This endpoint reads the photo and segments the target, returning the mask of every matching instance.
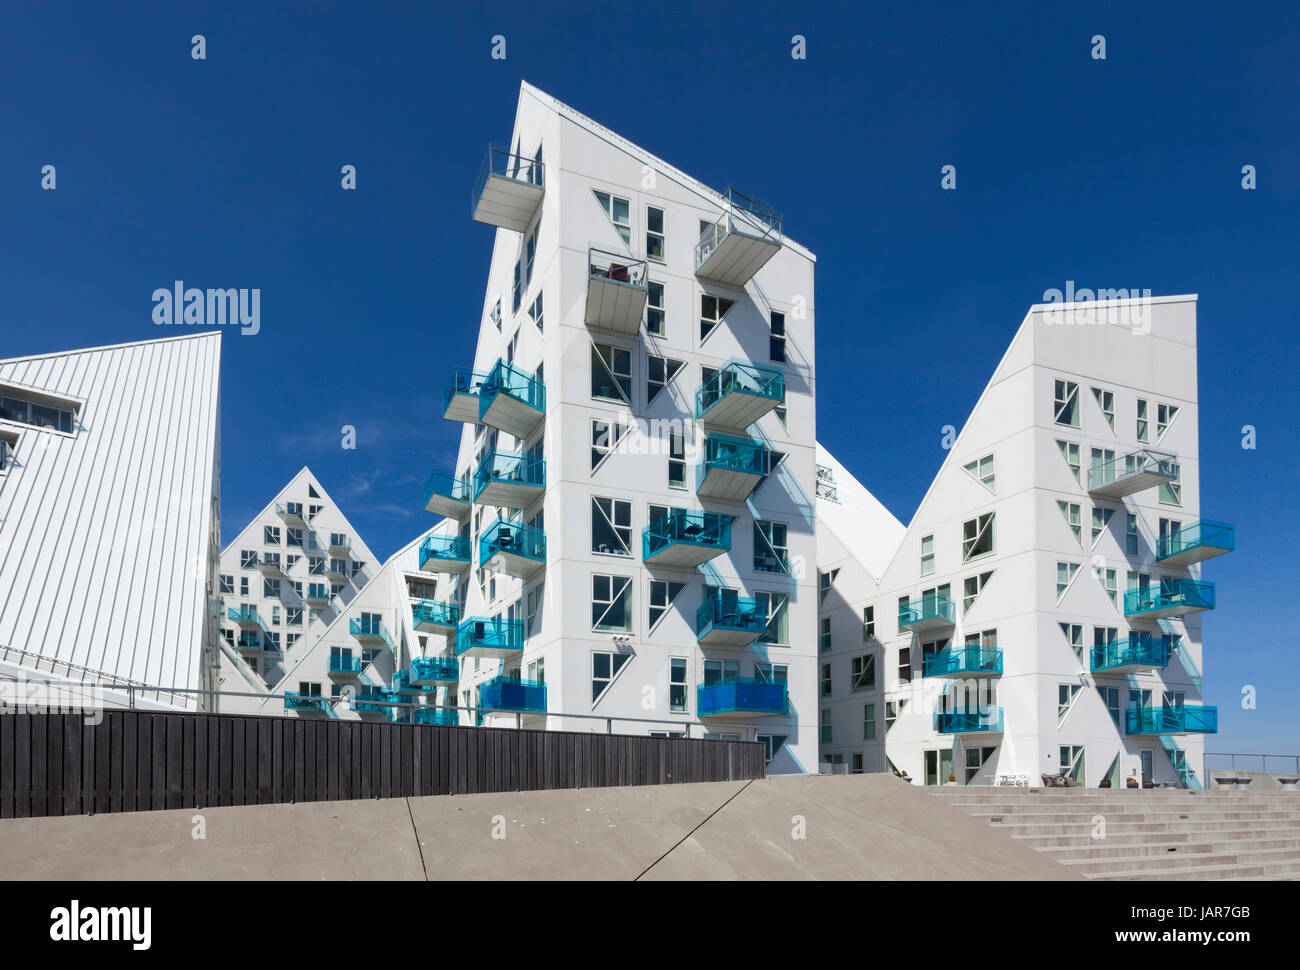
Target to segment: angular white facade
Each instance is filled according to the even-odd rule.
[[[1063,773],[1088,786],[1138,781],[1201,786],[1204,735],[1215,731],[1218,711],[1201,703],[1201,612],[1214,607],[1214,588],[1201,580],[1201,562],[1232,548],[1232,526],[1199,518],[1195,296],[1032,307],[904,534],[892,545],[886,540],[897,531],[873,500],[849,499],[865,507],[861,526],[828,499],[819,499],[819,566],[827,586],[822,615],[822,758],[854,770],[898,769],[927,784],[989,784]],[[843,498],[861,488],[838,466],[828,472]],[[880,574],[880,549],[891,550]]]
[[[219,542],[219,404],[220,334],[214,333],[49,354],[0,361],[0,669],[6,677],[38,676],[58,683],[108,683],[175,690],[216,688],[216,571]],[[197,694],[138,691],[136,702],[195,709],[208,703]]]
[[[431,482],[428,509],[453,518],[462,546],[426,558],[459,612],[459,635],[447,637],[447,655],[459,658],[461,704],[492,709],[485,719],[573,730],[685,733],[763,738],[774,753],[771,771],[810,771],[816,760],[814,513],[814,256],[783,235],[779,216],[737,194],[721,195],[525,83],[508,151],[490,154],[474,194],[474,218],[497,226],[475,359],[449,379],[445,417],[466,423],[451,481]]]

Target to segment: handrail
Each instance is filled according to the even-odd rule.
[[[1095,489],[1138,474],[1151,473],[1174,479],[1179,476],[1179,465],[1176,454],[1150,449],[1138,449],[1107,461],[1102,461],[1090,466],[1088,470],[1088,489]],[[1124,469],[1121,474],[1117,470],[1122,463]]]

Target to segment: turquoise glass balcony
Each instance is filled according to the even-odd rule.
[[[1088,490],[1092,497],[1117,500],[1155,486],[1177,481],[1179,476],[1179,465],[1174,454],[1147,449],[1140,449],[1128,454],[1095,464],[1088,469]]]
[[[1155,619],[1178,616],[1215,609],[1215,588],[1213,583],[1201,582],[1185,578],[1167,577],[1161,579],[1159,587],[1136,588],[1124,593],[1124,615]]]
[[[700,718],[716,717],[733,719],[785,715],[787,711],[787,685],[784,681],[770,682],[754,678],[736,677],[697,685],[697,713]]]
[[[1126,732],[1131,735],[1217,734],[1217,707],[1201,705],[1182,705],[1184,706],[1134,707],[1126,712]]]
[[[399,699],[394,693],[381,689],[370,689],[358,691],[353,695],[350,706],[352,711],[359,714],[380,715],[395,720],[403,712],[403,708],[392,706]]]
[[[308,586],[305,598],[310,605],[317,606],[326,606],[332,601],[332,593],[328,585],[321,583],[311,583]]]
[[[1183,527],[1159,539],[1157,545],[1157,561],[1167,566],[1185,566],[1233,551],[1235,547],[1235,528],[1229,524],[1203,520]]]
[[[480,685],[478,707],[490,711],[520,712],[528,714],[545,714],[547,710],[546,684],[542,682],[518,679],[505,676],[500,676],[487,681]]]
[[[459,663],[454,657],[414,657],[411,661],[406,682],[411,688],[426,689],[433,689],[439,686],[459,682]]]
[[[642,259],[633,259],[627,255],[590,247],[588,260],[589,272],[587,286],[585,320],[586,326],[632,335],[638,333],[644,314],[648,296],[647,262]]]
[[[537,213],[545,193],[545,167],[540,157],[532,159],[490,146],[472,190],[472,220],[521,233],[527,230]]]
[[[412,723],[419,725],[448,726],[457,726],[459,722],[459,711],[452,709],[424,708],[415,708],[412,715]]]
[[[413,627],[419,632],[449,633],[457,627],[459,620],[459,605],[452,603],[423,599],[412,606]]]
[[[739,596],[731,591],[724,590],[706,596],[696,615],[697,641],[703,645],[732,646],[745,646],[752,643],[766,632],[767,618],[766,607],[755,598]]]
[[[954,711],[935,711],[935,732],[945,734],[1003,734],[1003,708],[998,706],[982,711],[976,710]]]
[[[480,406],[479,422],[521,439],[527,438],[545,416],[546,398],[544,384],[536,375],[505,361],[498,360],[483,382],[478,394]]]
[[[265,625],[255,606],[246,604],[238,607],[231,607],[227,609],[227,617],[242,629],[260,630],[265,629]]]
[[[1170,646],[1164,638],[1147,633],[1137,633],[1124,638],[1092,646],[1090,663],[1091,670],[1096,673],[1127,674],[1167,667],[1170,657]]]
[[[456,368],[443,394],[443,414],[445,419],[460,423],[475,424],[479,423],[480,409],[480,391],[488,376],[487,372],[474,370],[467,368]]]
[[[370,644],[385,644],[390,650],[394,649],[394,641],[381,620],[371,617],[357,617],[351,619],[349,623],[349,629],[352,636],[360,642]]]
[[[1003,652],[1000,648],[975,645],[964,645],[950,648],[925,658],[924,675],[928,677],[976,678],[1001,676],[1003,669]]]
[[[455,519],[461,519],[469,512],[471,500],[470,484],[468,478],[458,478],[442,472],[434,472],[424,486],[425,507],[427,512]]]
[[[700,278],[742,288],[782,247],[782,216],[769,207],[730,188],[725,197],[724,212],[714,224],[703,229],[695,250],[695,272]]]
[[[543,530],[499,518],[485,530],[480,539],[480,565],[489,565],[506,575],[526,579],[544,568],[546,560],[546,536]]]
[[[463,621],[457,631],[456,657],[479,657],[501,659],[520,655],[523,648],[523,622],[519,620],[508,620],[500,617],[492,618],[473,617]]]
[[[242,630],[239,634],[236,645],[238,650],[245,652],[262,652],[264,645],[262,634],[255,630]]]
[[[765,479],[772,469],[773,455],[760,441],[718,433],[712,433],[705,440],[702,459],[697,468],[697,493],[702,497],[744,502]]]
[[[785,382],[782,370],[732,358],[697,389],[695,416],[706,428],[742,431],[785,401]]]
[[[657,565],[684,568],[693,568],[730,550],[733,516],[675,508],[643,529],[643,561]]]
[[[348,656],[332,655],[329,660],[329,675],[336,676],[354,677],[360,674],[363,666],[361,659]]]
[[[514,509],[524,509],[543,495],[545,487],[545,461],[541,458],[500,451],[490,451],[483,455],[474,472],[472,481],[473,501],[481,504]]]
[[[953,601],[947,595],[940,593],[930,593],[914,599],[905,604],[900,602],[898,624],[900,630],[911,630],[915,632],[922,632],[954,625],[955,621],[955,607]]]
[[[287,690],[284,694],[284,710],[302,711],[322,713],[333,717],[333,707],[330,698],[318,695],[306,694]]]
[[[470,541],[468,536],[434,534],[427,537],[419,548],[419,558],[420,570],[428,572],[460,572],[471,564]]]

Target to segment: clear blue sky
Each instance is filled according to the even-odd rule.
[[[419,490],[429,470],[449,467],[458,429],[439,417],[440,392],[452,364],[470,360],[493,230],[469,220],[469,192],[487,143],[508,139],[520,78],[525,78],[711,185],[735,184],[785,212],[788,234],[818,253],[818,435],[905,522],[941,463],[940,428],[961,425],[1028,306],[1072,278],[1082,285],[1199,293],[1203,513],[1237,523],[1238,551],[1209,565],[1221,605],[1205,622],[1208,700],[1220,703],[1222,731],[1210,750],[1300,751],[1299,659],[1288,628],[1297,594],[1297,228],[1300,224],[1300,18],[1293,3],[1000,3],[789,4],[776,11],[709,5],[397,4],[144,3],[7,5],[0,28],[0,357],[157,337],[150,293],[178,278],[192,285],[262,288],[262,334],[226,336],[223,360],[223,517],[227,540],[305,463],[316,472],[377,553],[385,556],[429,524]],[[939,191],[940,166],[957,165],[958,191]],[[341,165],[357,165],[358,191],[340,190]],[[40,191],[40,167],[57,165],[57,191]],[[507,60],[489,59],[490,36],[507,35]],[[339,448],[341,425],[358,427],[358,450]],[[1258,710],[1239,709],[1243,684],[1258,687]],[[1241,425],[1258,426],[1258,449],[1240,448]],[[1240,189],[1242,165],[1258,167],[1258,190]],[[789,58],[794,33],[807,36],[807,61]],[[191,35],[206,35],[207,60],[190,59]],[[1107,60],[1090,57],[1092,35],[1106,35]]]

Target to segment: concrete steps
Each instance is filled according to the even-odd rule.
[[[949,787],[928,790],[951,806],[985,822],[1092,880],[1211,880],[1234,879],[1300,880],[1300,796],[1284,792],[1154,790],[1012,789]],[[1094,838],[1100,816],[1105,837]]]

